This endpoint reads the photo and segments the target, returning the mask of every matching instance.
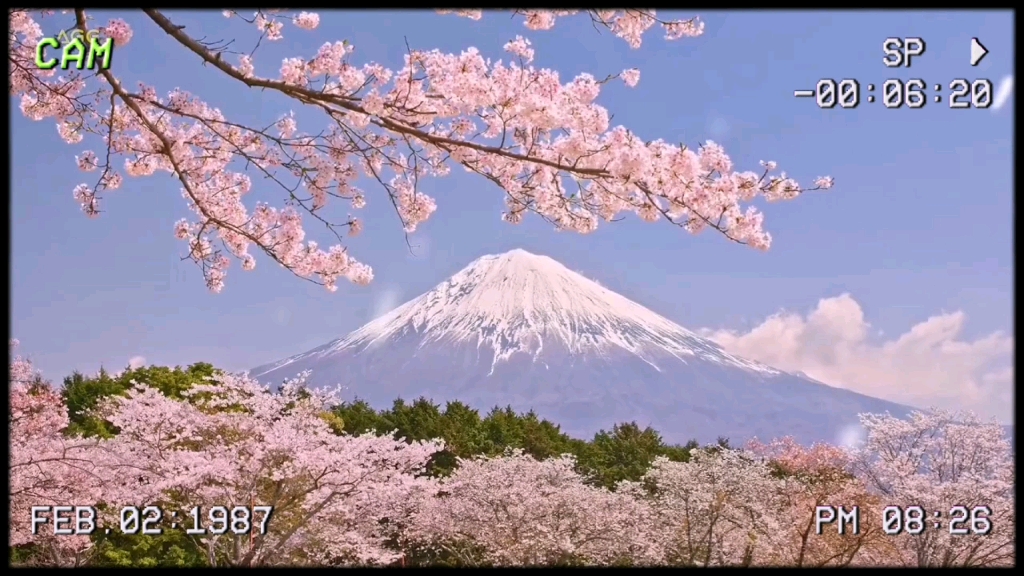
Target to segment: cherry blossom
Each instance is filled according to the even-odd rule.
[[[436,11],[440,14],[453,14],[478,21],[482,18],[482,10],[478,9],[468,9],[450,10],[440,9]]]
[[[76,156],[76,161],[80,169],[87,172],[91,172],[96,170],[98,166],[98,161],[94,152],[90,150],[85,150],[80,156]]]
[[[820,443],[806,447],[787,437],[763,444],[755,439],[748,444],[747,451],[767,459],[779,478],[777,484],[778,506],[772,514],[778,519],[777,548],[768,554],[772,564],[798,567],[821,566],[879,565],[885,563],[886,536],[882,533],[879,499],[868,492],[863,482],[850,472],[852,453],[842,448]],[[817,534],[816,509],[821,506],[840,507],[848,511],[856,507],[860,512],[859,530],[846,529],[841,535],[836,527],[830,527]]]
[[[617,10],[600,9],[587,11],[593,22],[609,29],[618,37],[628,42],[632,48],[639,48],[642,43],[642,37],[649,29],[657,24],[665,30],[665,39],[673,40],[685,37],[695,37],[703,34],[704,23],[698,19],[664,21],[657,18],[656,11],[652,9],[633,9]],[[525,17],[525,26],[531,30],[549,30],[554,27],[557,18],[579,14],[580,10],[514,10]],[[452,13],[475,20],[481,19],[483,10],[437,10],[442,14]]]
[[[527,64],[533,60],[535,52],[530,46],[531,44],[529,40],[524,38],[521,36],[517,36],[514,40],[509,42],[504,45],[505,50],[521,58]]]
[[[302,12],[293,19],[293,23],[299,28],[307,30],[313,30],[319,26],[320,19],[318,14],[306,12]]]
[[[132,37],[133,33],[129,25],[122,19],[112,19],[102,30],[105,35],[113,40],[115,47],[120,47],[128,44]]]
[[[68,424],[67,411],[59,394],[40,379],[31,362],[15,354],[17,342],[12,340],[9,377],[9,435],[10,523],[9,546],[32,544],[36,546],[31,562],[59,566],[80,566],[88,560],[92,545],[88,535],[54,535],[53,511],[45,511],[40,514],[50,520],[33,534],[32,507],[87,506],[97,501],[105,484],[95,465],[94,442],[76,438],[64,438],[63,431]]]
[[[640,71],[634,68],[625,70],[620,74],[625,84],[629,87],[634,87],[638,84],[640,77]]]
[[[897,565],[958,567],[1014,565],[1015,552],[1015,510],[1014,500],[1015,468],[1012,450],[1002,427],[995,423],[985,423],[969,412],[957,413],[940,410],[915,412],[906,421],[887,415],[861,415],[862,424],[867,430],[867,440],[856,456],[855,464],[858,472],[879,496],[882,507],[899,506],[902,530],[886,538],[892,548],[884,558]],[[909,534],[907,515],[911,507],[919,507],[924,514],[924,534]],[[931,529],[936,511],[941,515],[941,529]],[[950,522],[963,515],[966,521],[953,527]],[[964,528],[965,534],[951,534],[951,528]]]
[[[759,196],[771,201],[793,199],[806,190],[771,163],[762,172],[734,171],[731,159],[719,145],[709,142],[695,148],[641,137],[624,127],[610,125],[610,112],[596,102],[605,81],[586,73],[564,80],[556,71],[531,65],[537,54],[527,38],[518,37],[505,45],[514,61],[493,61],[472,47],[458,54],[412,48],[399,69],[353,59],[354,46],[345,41],[325,43],[315,54],[291,56],[275,64],[258,59],[259,42],[281,40],[286,24],[308,31],[321,23],[316,13],[261,10],[249,16],[230,10],[223,15],[252,23],[253,48],[236,57],[227,55],[223,44],[207,44],[158,10],[144,9],[144,14],[184,52],[250,89],[271,92],[323,113],[327,126],[300,126],[285,109],[276,129],[245,126],[184,88],[160,96],[154,87],[123,80],[115,69],[89,73],[37,69],[34,50],[44,30],[30,10],[9,10],[10,93],[20,99],[21,113],[34,120],[53,119],[63,140],[74,145],[88,138],[106,149],[79,156],[79,167],[98,172],[95,181],[75,188],[74,197],[88,216],[101,216],[106,193],[122,185],[125,174],[133,179],[166,172],[176,178],[193,217],[173,231],[188,247],[187,256],[201,266],[209,289],[220,292],[232,259],[248,270],[255,267],[254,249],[297,275],[333,290],[341,279],[364,285],[374,278],[371,268],[354,258],[341,244],[357,220],[330,221],[327,205],[342,199],[358,210],[368,201],[363,184],[377,185],[397,211],[405,231],[413,231],[438,209],[435,200],[418,189],[422,178],[445,176],[455,164],[490,181],[506,196],[505,222],[518,223],[531,211],[563,230],[586,233],[628,211],[647,221],[667,221],[694,234],[711,227],[735,242],[766,250],[772,239],[762,226],[763,215],[749,204]],[[652,10],[588,10],[589,18],[636,48],[648,30],[660,25],[667,39],[701,36],[704,25],[697,19],[662,22]],[[549,30],[559,18],[577,15],[577,10],[517,10],[529,31]],[[285,194],[283,206],[246,202],[255,182],[260,189],[277,185]],[[123,20],[113,19],[102,30],[121,47],[134,33]],[[51,25],[90,29],[85,9],[75,9],[69,21]],[[310,221],[325,227],[331,244],[324,247],[308,236]],[[640,72],[632,68],[619,75],[627,85],[635,85]],[[820,177],[812,190],[831,188],[832,178]],[[456,14],[479,20],[481,10],[458,10]]]
[[[464,565],[509,566],[591,565],[756,566],[1011,566],[1015,560],[1015,465],[1003,427],[968,414],[934,411],[913,413],[906,420],[887,415],[862,415],[867,440],[854,450],[822,444],[803,446],[788,437],[764,443],[754,440],[741,450],[720,447],[693,449],[684,463],[658,457],[640,481],[623,481],[611,490],[590,484],[570,454],[539,460],[514,449],[499,456],[463,458],[450,476],[439,480],[426,475],[427,464],[445,447],[442,441],[410,442],[387,435],[342,433],[330,413],[337,391],[307,389],[304,373],[273,391],[244,376],[220,373],[173,399],[140,382],[124,396],[106,397],[94,411],[118,432],[112,439],[88,439],[69,434],[69,415],[60,393],[48,385],[12,341],[9,358],[10,546],[31,550],[30,564],[84,566],[93,559],[93,542],[86,536],[53,536],[51,523],[32,533],[33,506],[93,505],[100,512],[100,525],[117,525],[122,506],[158,506],[189,519],[192,508],[273,506],[264,533],[195,535],[210,565],[257,566],[282,565],[387,565],[425,551]],[[815,531],[814,510],[822,505],[860,508],[860,532]],[[943,526],[912,528],[914,507],[942,513]],[[899,506],[903,528],[896,533],[885,533],[885,509]],[[965,534],[951,533],[949,522],[963,515]],[[262,524],[262,511],[249,521]]]
[[[387,564],[398,555],[386,547],[380,522],[406,512],[402,505],[431,482],[417,476],[432,455],[444,446],[438,442],[408,443],[374,435],[338,436],[322,417],[330,405],[331,395],[305,390],[300,378],[286,384],[277,395],[243,376],[221,375],[209,383],[189,390],[187,403],[173,400],[144,385],[137,386],[127,397],[114,399],[101,410],[121,432],[102,445],[103,463],[119,481],[107,486],[106,500],[119,506],[163,502],[181,507],[183,516],[194,506],[273,506],[266,534],[205,536],[201,540],[213,565],[328,565],[340,563]]]
[[[623,482],[618,489],[649,505],[646,536],[652,547],[648,560],[651,564],[693,566],[768,564],[780,533],[779,519],[773,515],[778,505],[778,486],[763,462],[740,451],[728,449],[699,449],[692,452],[690,462],[673,462],[659,456],[641,482]]]
[[[463,460],[454,474],[442,482],[435,494],[428,495],[415,516],[410,534],[434,547],[459,556],[464,563],[515,566],[583,563],[590,565],[610,564],[630,558],[645,544],[640,537],[640,505],[627,496],[587,485],[574,469],[575,463],[570,455],[539,461],[519,451],[514,451],[501,457]],[[473,557],[472,551],[483,551],[480,557]]]

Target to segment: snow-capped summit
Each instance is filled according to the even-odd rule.
[[[600,354],[619,350],[631,353],[655,366],[654,357],[667,354],[684,362],[695,356],[711,361],[764,372],[778,372],[768,367],[728,355],[717,346],[642,306],[582,276],[549,257],[516,249],[503,254],[482,256],[431,290],[367,324],[345,337],[312,352],[321,357],[331,355],[346,349],[358,349],[410,334],[417,334],[425,344],[446,342],[470,345],[493,352],[493,364],[509,360],[517,352],[538,358],[546,347],[558,347],[573,355],[589,352]],[[288,360],[294,361],[308,356],[301,355]]]
[[[251,375],[271,384],[309,369],[313,384],[344,384],[350,393],[383,408],[400,396],[408,401],[424,395],[438,402],[459,399],[485,411],[496,405],[536,411],[577,434],[590,434],[626,419],[652,425],[671,440],[712,439],[721,435],[737,438],[789,434],[816,440],[831,440],[831,428],[842,429],[861,411],[903,411],[907,408],[835,388],[727,354],[717,345],[546,257],[518,249],[503,254],[482,256],[428,292],[413,299],[342,338],[305,353],[252,370]],[[810,408],[814,416],[799,417]]]

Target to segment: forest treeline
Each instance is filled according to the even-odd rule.
[[[360,400],[341,404],[323,391],[306,387],[303,376],[273,391],[244,375],[226,373],[207,363],[172,368],[153,366],[87,376],[76,372],[54,388],[24,358],[13,357],[10,374],[10,551],[13,565],[161,567],[305,565],[498,566],[552,565],[679,566],[1003,566],[1015,563],[1015,464],[1003,428],[967,413],[913,412],[906,420],[885,414],[861,414],[866,437],[855,450],[821,443],[805,447],[789,437],[731,447],[725,437],[707,446],[666,444],[657,431],[628,422],[614,424],[589,439],[571,438],[554,423],[504,406],[482,413],[458,401],[439,406],[427,399],[395,400],[391,407],[377,410]],[[857,530],[819,529],[819,511],[834,506],[860,510]],[[87,506],[97,518],[96,530],[60,535],[56,520],[72,520],[66,506]],[[157,525],[148,533],[132,528],[132,509]],[[947,522],[924,525],[924,511]],[[39,511],[51,514],[37,531]]]
[[[520,413],[509,407],[495,407],[484,414],[458,401],[448,402],[443,407],[423,397],[410,402],[397,398],[389,409],[375,409],[364,401],[342,403],[323,415],[335,432],[355,435],[371,432],[381,435],[391,434],[408,442],[442,439],[446,447],[433,455],[426,472],[436,477],[449,475],[458,465],[458,460],[478,456],[497,456],[517,449],[539,460],[566,454],[574,455],[578,470],[591,485],[612,489],[623,480],[640,481],[657,456],[684,463],[699,444],[694,439],[684,445],[667,445],[656,430],[629,422],[615,424],[586,440],[571,437],[561,431],[559,425],[538,417],[534,412]],[[114,437],[118,430],[94,411],[104,398],[124,395],[137,383],[151,386],[170,398],[181,400],[185,391],[213,376],[219,371],[209,363],[197,363],[184,367],[153,366],[130,369],[115,374],[102,370],[90,377],[77,372],[65,378],[60,393],[67,407],[70,424],[66,430],[67,435]],[[98,549],[89,564],[100,566],[202,566],[207,564],[204,552],[179,531],[168,531],[160,536],[94,535]],[[11,550],[14,560],[29,554],[29,547]],[[729,439],[720,438],[716,446],[729,447]]]
[[[570,453],[578,461],[579,469],[594,485],[611,488],[623,480],[637,480],[646,473],[655,457],[663,456],[673,461],[687,462],[691,450],[700,446],[695,439],[683,445],[665,443],[660,434],[650,427],[641,428],[636,422],[615,423],[588,440],[573,438],[562,432],[558,424],[538,417],[534,412],[519,413],[509,407],[495,407],[485,414],[458,401],[448,402],[443,407],[424,397],[410,402],[397,398],[390,408],[377,410],[360,400],[340,404],[324,416],[337,432],[355,435],[371,432],[381,435],[393,435],[408,442],[442,439],[446,449],[436,454],[429,467],[430,474],[437,476],[448,475],[454,468],[459,458],[500,455],[511,449],[519,449],[539,460]],[[112,374],[102,369],[95,377],[76,373],[63,380],[62,394],[69,410],[70,434],[110,436],[116,432],[110,424],[92,413],[102,398],[125,394],[135,382],[144,383],[175,399],[182,399],[182,392],[212,376],[218,370],[210,364],[197,363],[184,368],[152,366]],[[716,445],[729,447],[729,439],[720,437]]]

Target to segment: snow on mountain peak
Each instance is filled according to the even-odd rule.
[[[546,346],[558,346],[573,354],[606,352],[615,349],[625,350],[643,359],[660,371],[653,359],[666,353],[685,362],[694,356],[759,372],[779,373],[769,367],[729,355],[715,344],[636,303],[567,268],[552,258],[516,249],[502,254],[482,256],[432,289],[365,325],[343,338],[275,365],[274,369],[298,360],[331,355],[345,349],[374,347],[397,337],[417,335],[423,343],[436,342],[468,343],[494,351],[494,364],[507,360],[515,353],[531,354],[535,359]]]

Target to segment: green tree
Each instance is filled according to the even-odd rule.
[[[449,451],[458,456],[465,457],[481,454],[484,448],[485,438],[483,427],[483,421],[477,411],[458,401],[453,401],[446,404],[440,423],[440,430],[441,436],[445,441]]]
[[[422,397],[410,404],[405,403],[402,399],[397,399],[390,410],[381,414],[387,432],[394,431],[396,437],[411,442],[427,440],[441,437],[441,414],[438,405],[427,399]]]
[[[66,434],[112,438],[117,432],[116,428],[93,412],[104,398],[125,395],[135,383],[144,384],[155,388],[168,397],[183,400],[183,392],[220,372],[209,363],[196,363],[185,368],[177,367],[150,366],[127,370],[115,376],[102,369],[96,376],[88,377],[76,372],[64,379],[64,385],[61,393],[68,408],[70,422]],[[178,529],[169,529],[159,536],[119,534],[116,530],[110,534],[98,533],[93,536],[95,548],[91,565],[110,567],[194,567],[207,565],[206,556],[194,539]]]
[[[484,435],[482,427],[482,421],[478,412],[458,401],[447,403],[438,423],[438,437],[445,441],[445,449],[435,454],[428,466],[428,473],[435,476],[448,476],[457,467],[459,458],[465,458],[484,453]]]
[[[610,432],[602,430],[590,441],[572,438],[562,432],[558,425],[540,418],[532,411],[520,415],[510,406],[493,408],[483,419],[477,411],[458,401],[448,402],[443,411],[438,405],[423,397],[410,404],[398,398],[389,409],[378,411],[362,400],[341,404],[332,412],[342,419],[344,433],[357,434],[372,432],[379,434],[394,433],[408,441],[443,439],[447,447],[435,455],[428,467],[428,473],[437,476],[449,475],[457,466],[458,459],[482,455],[497,456],[510,449],[519,449],[539,460],[564,454],[575,455],[580,470],[596,485],[612,488],[622,480],[638,480],[649,468],[655,457],[663,456],[675,461],[687,461],[698,442],[691,441],[685,445],[666,445],[656,431],[650,428],[642,429],[634,422],[615,425]],[[719,439],[717,446],[728,446],[727,440]]]
[[[625,480],[639,480],[646,472],[655,458],[663,454],[665,446],[659,434],[650,427],[641,430],[635,422],[614,425],[610,432],[602,430],[595,435],[588,448],[581,456],[580,467],[587,472],[596,484],[610,488]]]
[[[342,403],[322,416],[337,434],[392,434],[409,442],[434,439],[444,440],[446,447],[432,458],[426,473],[436,476],[447,476],[457,467],[459,459],[482,455],[497,456],[511,449],[519,449],[539,460],[565,454],[575,455],[579,470],[595,485],[612,488],[624,480],[640,480],[656,457],[663,456],[675,461],[687,461],[698,443],[693,440],[684,445],[666,445],[658,432],[649,427],[642,429],[634,422],[616,424],[610,431],[602,430],[589,441],[568,437],[557,424],[540,418],[535,412],[518,413],[509,406],[494,408],[484,417],[476,410],[459,401],[447,402],[443,409],[429,399],[421,397],[410,404],[402,399],[396,399],[390,408],[377,411],[364,400]],[[186,368],[153,366],[130,370],[114,377],[103,370],[96,376],[88,378],[77,372],[64,380],[63,396],[68,405],[71,423],[67,433],[111,437],[118,431],[94,414],[93,410],[103,398],[127,393],[133,381],[153,386],[171,398],[184,399],[183,392],[219,372],[211,364],[199,363]],[[204,566],[207,562],[203,550],[181,531],[173,530],[159,536],[125,536],[116,534],[97,536],[93,564],[98,566],[179,567]],[[454,556],[411,550],[405,551],[408,564],[461,564]],[[721,438],[707,447],[713,449],[729,448],[728,439]]]
[[[209,565],[203,548],[190,536],[184,533],[184,529],[166,529],[163,534],[157,536],[141,535],[126,535],[115,531],[110,534],[101,534],[94,537],[96,549],[90,565],[108,567],[201,567]]]
[[[642,430],[635,422],[616,424],[610,432],[603,430],[597,433],[592,440],[577,454],[579,470],[590,478],[593,484],[613,489],[622,480],[638,481],[648,470],[655,458],[662,456],[674,461],[684,462],[689,460],[691,450],[698,446],[697,441],[691,441],[683,446],[665,444],[659,433],[649,427]]]
[[[485,438],[485,453],[489,455],[497,455],[508,449],[519,449],[539,460],[563,454],[575,454],[581,444],[562,432],[559,426],[549,421],[540,419],[532,410],[524,415],[518,414],[508,405],[505,409],[495,407],[482,422]]]
[[[88,436],[111,437],[117,432],[112,425],[96,415],[94,411],[102,399],[113,396],[123,396],[130,390],[134,382],[154,387],[166,396],[177,399],[183,399],[182,393],[197,384],[216,374],[218,370],[208,363],[197,363],[184,368],[179,367],[171,368],[159,366],[152,366],[126,370],[121,374],[114,376],[102,369],[96,376],[88,377],[76,372],[65,378],[62,393],[63,398],[68,408],[70,424],[67,431],[70,434]]]
[[[332,413],[341,418],[344,423],[343,432],[352,435],[361,435],[368,432],[374,432],[380,434],[384,434],[384,422],[380,415],[364,400],[357,400],[351,403],[343,403],[333,408]]]

